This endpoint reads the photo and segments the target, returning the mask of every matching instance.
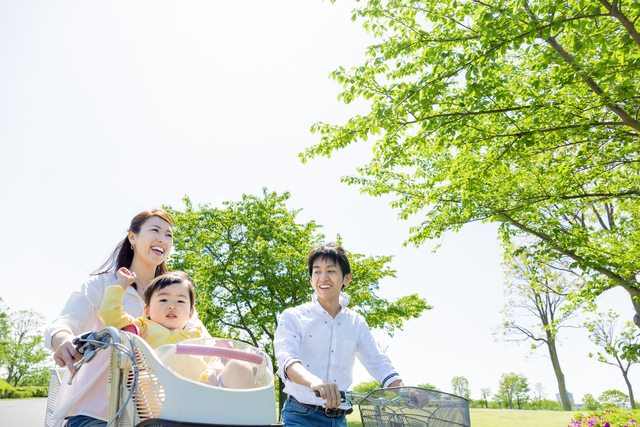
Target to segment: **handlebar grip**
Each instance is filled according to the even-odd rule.
[[[346,398],[345,391],[341,391],[343,390],[339,391],[341,398],[342,401],[344,402]],[[315,396],[317,397],[321,397],[321,395],[319,391],[315,391]]]

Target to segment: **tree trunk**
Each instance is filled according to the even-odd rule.
[[[637,409],[636,404],[634,398],[632,387],[629,381],[627,376],[627,372],[623,372],[624,379],[627,385],[629,393],[630,404],[632,409]]]
[[[565,411],[571,411],[571,404],[566,388],[564,376],[560,366],[556,348],[555,343],[555,339],[551,336],[546,342],[549,352],[555,374],[557,379],[559,392],[561,399],[564,412]]]
[[[284,391],[284,385],[283,381],[279,379],[278,384],[279,401],[278,404],[278,418],[280,421],[284,403],[288,396]]]

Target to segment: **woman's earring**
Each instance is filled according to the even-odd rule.
[[[134,248],[134,247],[131,243],[131,249],[133,252]]]

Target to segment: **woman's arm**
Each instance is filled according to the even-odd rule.
[[[58,317],[45,329],[45,346],[54,352],[54,359],[59,366],[68,366],[71,372],[75,372],[74,362],[79,360],[83,357],[76,351],[72,343],[74,337],[92,329],[96,320],[96,313],[104,294],[104,290],[113,277],[108,274],[93,276],[76,291],[72,293]]]
[[[68,366],[71,373],[76,373],[75,362],[81,360],[83,356],[78,352],[72,342],[74,335],[67,331],[61,330],[54,334],[52,338],[51,345],[55,349],[54,358],[57,365],[61,367]]]

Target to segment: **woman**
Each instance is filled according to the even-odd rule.
[[[115,283],[117,270],[124,267],[135,273],[136,281],[127,291],[123,300],[123,310],[135,318],[143,315],[144,302],[143,297],[145,289],[154,278],[167,272],[166,259],[171,250],[173,242],[173,224],[170,215],[161,209],[140,212],[132,219],[127,235],[115,249],[106,263],[83,284],[80,289],[72,294],[61,313],[45,331],[45,342],[54,353],[54,359],[58,365],[68,367],[60,388],[53,417],[55,427],[61,426],[65,418],[69,417],[67,427],[103,427],[107,425],[109,403],[107,393],[109,351],[100,351],[91,362],[77,371],[71,386],[66,385],[70,373],[76,373],[75,363],[82,358],[71,342],[74,337],[88,331],[96,331],[102,329],[104,325],[97,316],[106,288]],[[196,314],[190,324],[203,327]]]

